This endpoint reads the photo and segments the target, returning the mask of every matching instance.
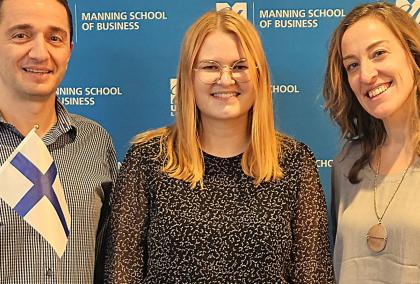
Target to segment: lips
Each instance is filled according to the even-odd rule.
[[[374,98],[374,97],[378,96],[383,93],[390,87],[392,82],[387,82],[389,83],[380,84],[382,85],[377,86],[369,91],[367,92],[366,96],[370,98]]]
[[[217,91],[210,94],[213,97],[217,99],[224,100],[230,99],[231,98],[235,98],[240,95],[240,93],[233,90],[232,91],[228,90],[224,91]]]
[[[42,68],[43,69],[37,68],[24,67],[23,70],[26,72],[30,73],[43,75],[44,74],[49,74],[53,72],[51,70]]]
[[[234,92],[231,92],[227,93],[214,93],[210,94],[214,97],[219,98],[226,98],[235,97],[239,95],[239,93]]]

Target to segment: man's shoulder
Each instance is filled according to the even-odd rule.
[[[97,122],[93,120],[78,114],[70,113],[69,112],[69,116],[73,125],[77,128],[78,131],[85,132],[94,132],[98,134],[102,134],[108,136],[109,136],[108,132],[106,130],[102,125]]]

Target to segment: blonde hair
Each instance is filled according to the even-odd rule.
[[[192,25],[185,34],[181,50],[178,71],[178,79],[176,89],[176,115],[175,124],[169,127],[162,128],[137,135],[134,139],[133,143],[142,143],[160,135],[161,153],[166,152],[165,163],[162,170],[170,176],[179,179],[189,182],[193,189],[199,182],[202,188],[204,171],[203,156],[199,143],[199,134],[201,129],[200,114],[195,101],[193,82],[194,75],[193,70],[198,53],[207,35],[216,30],[220,30],[237,35],[249,65],[257,68],[250,68],[251,83],[257,95],[252,109],[249,114],[249,128],[251,139],[251,143],[243,155],[241,163],[244,173],[254,178],[255,184],[282,177],[282,171],[279,165],[279,160],[281,149],[277,141],[272,104],[268,66],[259,36],[252,24],[236,13],[227,9],[207,12]],[[164,143],[166,150],[162,151]]]
[[[340,127],[342,137],[348,140],[360,141],[362,148],[362,156],[354,164],[349,173],[349,180],[353,183],[359,183],[358,173],[369,162],[375,149],[383,143],[386,137],[386,131],[382,121],[368,114],[359,103],[350,87],[343,61],[341,46],[342,38],[347,29],[362,18],[369,17],[374,17],[384,23],[398,39],[409,57],[413,70],[414,84],[411,96],[414,113],[412,120],[413,142],[418,156],[420,152],[420,130],[419,111],[420,105],[419,98],[420,82],[419,78],[420,54],[420,30],[418,24],[403,10],[391,4],[379,2],[360,5],[352,10],[341,22],[332,35],[329,48],[328,60],[324,83],[323,93],[325,101],[325,107],[331,117]]]

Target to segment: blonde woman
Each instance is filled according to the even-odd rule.
[[[333,272],[328,247],[326,206],[313,155],[307,146],[277,132],[274,127],[269,75],[266,60],[258,34],[250,23],[230,10],[206,13],[190,27],[184,38],[178,72],[176,121],[174,125],[138,135],[127,154],[121,170],[115,194],[109,233],[105,271],[106,283],[333,283]]]
[[[407,13],[391,4],[383,3],[370,3],[355,8],[342,21],[333,35],[329,51],[329,60],[325,80],[324,92],[326,107],[339,126],[343,136],[347,142],[334,163],[332,177],[334,228],[336,233],[334,255],[334,263],[337,280],[341,283],[420,283],[420,212],[418,208],[420,201],[420,192],[417,187],[420,182],[419,103],[419,64],[420,30],[418,25]]]

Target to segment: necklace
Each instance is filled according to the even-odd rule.
[[[379,156],[376,170],[373,183],[374,191],[374,208],[375,212],[378,222],[378,224],[373,225],[369,230],[367,234],[367,245],[370,250],[374,252],[378,253],[384,250],[386,246],[388,240],[386,227],[382,223],[383,218],[401,185],[411,164],[411,161],[405,169],[399,182],[396,188],[387,205],[380,216],[377,209],[376,195],[377,189],[377,177],[378,177],[381,164],[381,152],[382,148],[379,148]]]

